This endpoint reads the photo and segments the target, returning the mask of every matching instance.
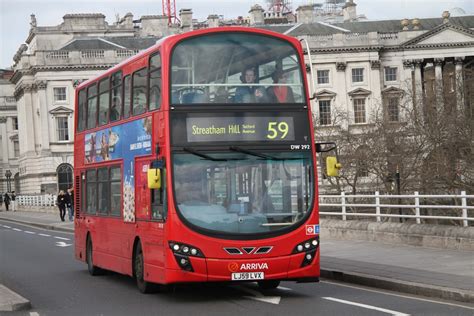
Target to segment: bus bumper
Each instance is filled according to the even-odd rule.
[[[287,256],[269,258],[249,259],[226,259],[204,258],[190,258],[190,262],[192,266],[192,271],[186,271],[178,267],[173,269],[166,269],[165,284],[182,283],[207,282],[234,282],[268,280],[284,280],[302,282],[318,282],[320,274],[320,261],[319,251],[317,251],[315,256],[310,264],[302,266],[305,259],[305,253],[294,254]]]

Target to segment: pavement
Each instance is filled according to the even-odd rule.
[[[388,290],[454,301],[474,303],[474,252],[409,246],[405,245],[384,244],[376,242],[348,240],[321,239],[321,274],[322,278],[358,284]],[[8,212],[0,211],[0,219],[58,231],[73,232],[74,228],[73,222],[61,222],[58,213],[27,211]],[[15,310],[29,308],[29,301],[0,284],[0,311]],[[324,235],[324,227],[321,227],[322,235]]]

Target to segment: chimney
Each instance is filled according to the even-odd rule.
[[[262,7],[260,5],[256,4],[257,5],[252,6],[249,12],[250,14],[250,25],[259,25],[264,24],[264,11]]]
[[[121,28],[129,29],[133,29],[134,25],[133,24],[133,14],[129,12],[126,15],[117,22],[117,26]]]
[[[154,36],[161,37],[169,33],[168,20],[168,16],[158,15],[149,15],[141,17],[141,23],[140,36]]]
[[[219,27],[219,16],[215,14],[211,14],[213,15],[209,15],[207,19],[209,29],[210,28],[215,27]]]
[[[62,29],[67,31],[80,30],[98,30],[107,28],[107,24],[105,21],[105,15],[98,13],[87,13],[83,14],[67,14],[63,16]]]
[[[303,23],[305,24],[314,23],[314,6],[312,5],[302,5],[304,6],[300,6],[296,9],[297,21],[299,23]]]
[[[354,0],[348,0],[344,6],[343,9],[344,22],[348,22],[357,20],[357,16],[356,7],[357,5],[352,1]]]
[[[181,9],[179,12],[179,16],[181,23],[180,27],[183,29],[190,30],[194,29],[193,28],[192,17],[192,9]]]

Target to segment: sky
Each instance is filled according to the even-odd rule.
[[[106,21],[111,25],[116,19],[116,15],[124,16],[127,12],[131,12],[136,20],[143,15],[162,14],[162,0],[77,0],[0,0],[0,69],[10,67],[13,63],[12,59],[19,47],[27,38],[30,27],[30,14],[35,13],[38,26],[55,26],[61,23],[64,15],[70,13],[103,13],[106,17]],[[474,0],[353,0],[357,5],[357,14],[365,14],[369,20],[401,19],[406,18],[440,17],[443,11],[458,7],[461,8],[469,14],[474,16]],[[252,5],[259,4],[266,8],[266,0],[175,0],[177,9],[188,8],[193,9],[193,17],[201,21],[206,19],[209,14],[218,14],[230,19],[239,16],[248,16],[248,11]],[[303,4],[324,2],[322,0],[292,0],[293,10]]]

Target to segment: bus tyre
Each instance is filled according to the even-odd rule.
[[[258,281],[259,288],[263,290],[269,290],[274,289],[278,287],[280,283],[280,281],[276,280],[268,280],[264,281]]]
[[[135,250],[134,261],[134,274],[136,281],[137,286],[140,292],[146,294],[156,292],[157,288],[157,285],[144,280],[144,261],[142,248],[140,243],[138,243]]]
[[[88,271],[90,275],[95,276],[103,274],[103,270],[93,264],[93,246],[92,241],[90,237],[87,238],[86,251],[86,260],[88,268]]]

